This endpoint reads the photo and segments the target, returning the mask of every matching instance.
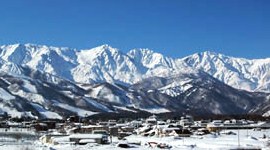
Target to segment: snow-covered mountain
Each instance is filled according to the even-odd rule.
[[[269,98],[266,97],[270,94],[263,93],[249,92],[241,90],[236,89],[229,86],[214,78],[208,74],[202,71],[194,71],[187,73],[180,73],[176,75],[165,78],[161,77],[154,77],[143,80],[131,86],[134,91],[140,91],[140,93],[145,93],[154,100],[159,101],[166,108],[173,112],[183,112],[203,115],[204,114],[230,114],[263,113],[267,112],[266,110],[262,111],[263,110],[258,109],[262,103],[269,107]]]
[[[143,79],[155,76],[162,77],[171,76],[183,71],[191,71],[195,69],[202,70],[223,82],[235,88],[251,91],[259,91],[270,92],[270,58],[266,59],[258,59],[250,60],[242,58],[235,58],[211,52],[207,52],[199,53],[182,58],[175,59],[167,57],[148,49],[135,49],[131,50],[126,54],[108,45],[103,45],[95,48],[84,50],[76,50],[76,49],[52,47],[42,45],[26,44],[16,44],[12,45],[0,46],[0,58],[5,62],[11,62],[20,65],[27,66],[33,69],[39,70],[62,77],[69,80],[81,83],[98,83],[102,82],[117,83],[125,85],[130,85],[142,80]],[[9,66],[5,66],[4,70],[9,72],[9,69],[16,72],[16,68]]]
[[[199,69],[204,71],[208,73],[214,77],[227,84],[236,88],[251,91],[265,91],[270,92],[270,58],[264,59],[256,59],[250,60],[242,58],[236,58],[223,55],[211,52],[203,52],[186,57],[178,60],[180,64],[184,62],[186,64],[190,67],[195,69]]]
[[[102,113],[139,113],[143,112],[154,113],[174,112],[181,113],[191,113],[195,115],[218,114],[238,114],[255,113],[263,115],[268,115],[270,106],[269,103],[269,94],[263,93],[253,93],[235,89],[223,83],[206,73],[199,71],[195,71],[187,73],[182,73],[169,77],[155,77],[147,78],[129,87],[117,84],[104,83],[86,84],[78,84],[41,71],[31,69],[27,67],[16,66],[20,71],[20,75],[13,74],[2,72],[0,74],[0,114],[7,114],[13,117],[22,117],[60,119],[66,116],[72,115],[87,116]]]
[[[67,80],[54,76],[50,74],[28,68],[29,67],[17,67],[21,69],[20,75],[11,74],[3,72],[0,72],[0,115],[6,114],[15,117],[45,118],[56,119],[61,119],[66,116],[74,115],[83,116],[83,117],[101,113],[113,112],[117,113],[122,112],[138,112],[134,110],[125,107],[132,104],[128,101],[130,101],[121,87],[114,85],[104,83],[99,85],[94,84],[90,85],[89,84],[77,85]]]
[[[258,113],[266,116],[270,116],[269,94],[270,90],[270,58],[266,59],[258,59],[250,60],[242,58],[235,58],[211,52],[207,52],[199,53],[182,58],[174,59],[148,49],[134,49],[125,54],[117,49],[107,45],[103,45],[95,48],[84,50],[79,50],[60,47],[62,48],[30,44],[15,44],[13,45],[5,45],[0,47],[0,113],[7,113],[13,116],[23,116],[45,118],[61,118],[65,116],[74,114],[82,116],[100,113],[113,112],[117,113],[124,112],[134,113],[143,112],[159,113],[166,112],[173,112],[186,113],[187,111],[199,114],[235,114]]]
[[[73,79],[77,82],[85,83],[89,83],[89,79],[93,80],[96,82],[104,82],[104,81],[112,83],[116,82],[126,84],[130,84],[136,82],[136,80],[141,79],[142,72],[139,68],[138,64],[134,63],[132,59],[125,54],[121,52],[117,49],[111,47],[107,45],[103,45],[89,50],[83,50],[76,52],[77,62],[77,66],[72,69],[71,71],[73,75]]]

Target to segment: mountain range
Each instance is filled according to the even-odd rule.
[[[15,44],[13,45],[4,45],[0,47],[0,111],[11,115],[14,117],[26,116],[36,118],[56,118],[60,119],[64,116],[75,114],[80,116],[91,115],[104,112],[112,112],[116,113],[127,112],[131,112],[136,113],[142,111],[154,113],[175,112],[191,112],[201,114],[241,114],[254,113],[266,116],[270,116],[270,58],[247,60],[249,59],[231,57],[209,51],[198,53],[182,58],[171,58],[147,49],[134,49],[124,53],[108,45],[104,45],[90,49],[82,50],[60,47],[55,47],[31,44]]]

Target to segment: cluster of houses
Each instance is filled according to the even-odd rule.
[[[270,128],[270,123],[266,122],[257,122],[246,120],[237,120],[233,119],[229,120],[215,120],[211,121],[207,120],[195,121],[192,116],[187,116],[183,117],[179,120],[160,120],[154,115],[146,119],[142,119],[130,121],[124,123],[120,123],[115,120],[109,120],[105,122],[104,121],[87,123],[80,123],[72,122],[55,125],[58,132],[54,133],[50,133],[43,136],[39,139],[44,143],[55,144],[67,143],[78,144],[96,143],[103,144],[110,143],[113,137],[117,137],[121,139],[133,134],[144,136],[154,136],[159,137],[172,136],[175,138],[187,137],[193,135],[203,135],[218,131],[225,129],[247,129]]]
[[[243,120],[230,119],[232,120],[206,120],[194,121],[193,116],[187,116],[183,117],[179,120],[170,120],[172,119],[164,120],[159,119],[154,115],[146,119],[141,119],[123,122],[115,121],[117,120],[99,121],[94,122],[87,120],[81,120],[75,117],[71,117],[65,121],[61,122],[51,121],[33,121],[29,122],[13,123],[9,121],[3,122],[0,123],[2,128],[16,128],[14,127],[23,128],[30,128],[37,131],[45,133],[40,137],[40,141],[45,144],[67,144],[65,143],[74,144],[84,144],[91,143],[106,144],[112,142],[112,137],[118,137],[118,139],[122,139],[130,135],[137,134],[135,135],[160,137],[173,136],[174,138],[178,138],[187,137],[193,135],[203,135],[208,134],[211,132],[215,132],[226,129],[257,129],[270,128],[270,122],[257,122],[241,119]]]

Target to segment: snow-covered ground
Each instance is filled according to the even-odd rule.
[[[43,144],[37,140],[31,140],[26,138],[17,139],[19,138],[6,137],[0,136],[0,149],[17,150],[45,150],[49,149],[64,150],[85,150],[92,149],[96,150],[115,149],[124,149],[119,147],[118,148],[118,143],[127,143],[134,149],[146,150],[149,149],[159,149],[156,144],[164,143],[172,148],[170,149],[231,149],[235,149],[239,148],[244,149],[261,149],[270,150],[270,130],[263,130],[259,131],[249,130],[227,130],[222,132],[219,134],[210,134],[202,136],[194,136],[181,138],[167,137],[145,137],[138,135],[132,135],[126,138],[126,140],[124,141],[113,137],[111,144],[106,144],[104,145],[92,143],[85,145],[62,144],[60,145],[47,145]],[[229,133],[229,131],[236,133],[228,135],[222,133]],[[263,138],[264,135],[267,138]],[[239,136],[237,135],[239,131]]]

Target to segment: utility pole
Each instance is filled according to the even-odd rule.
[[[240,135],[239,129],[238,127],[238,147],[240,147],[240,136],[239,133]]]

